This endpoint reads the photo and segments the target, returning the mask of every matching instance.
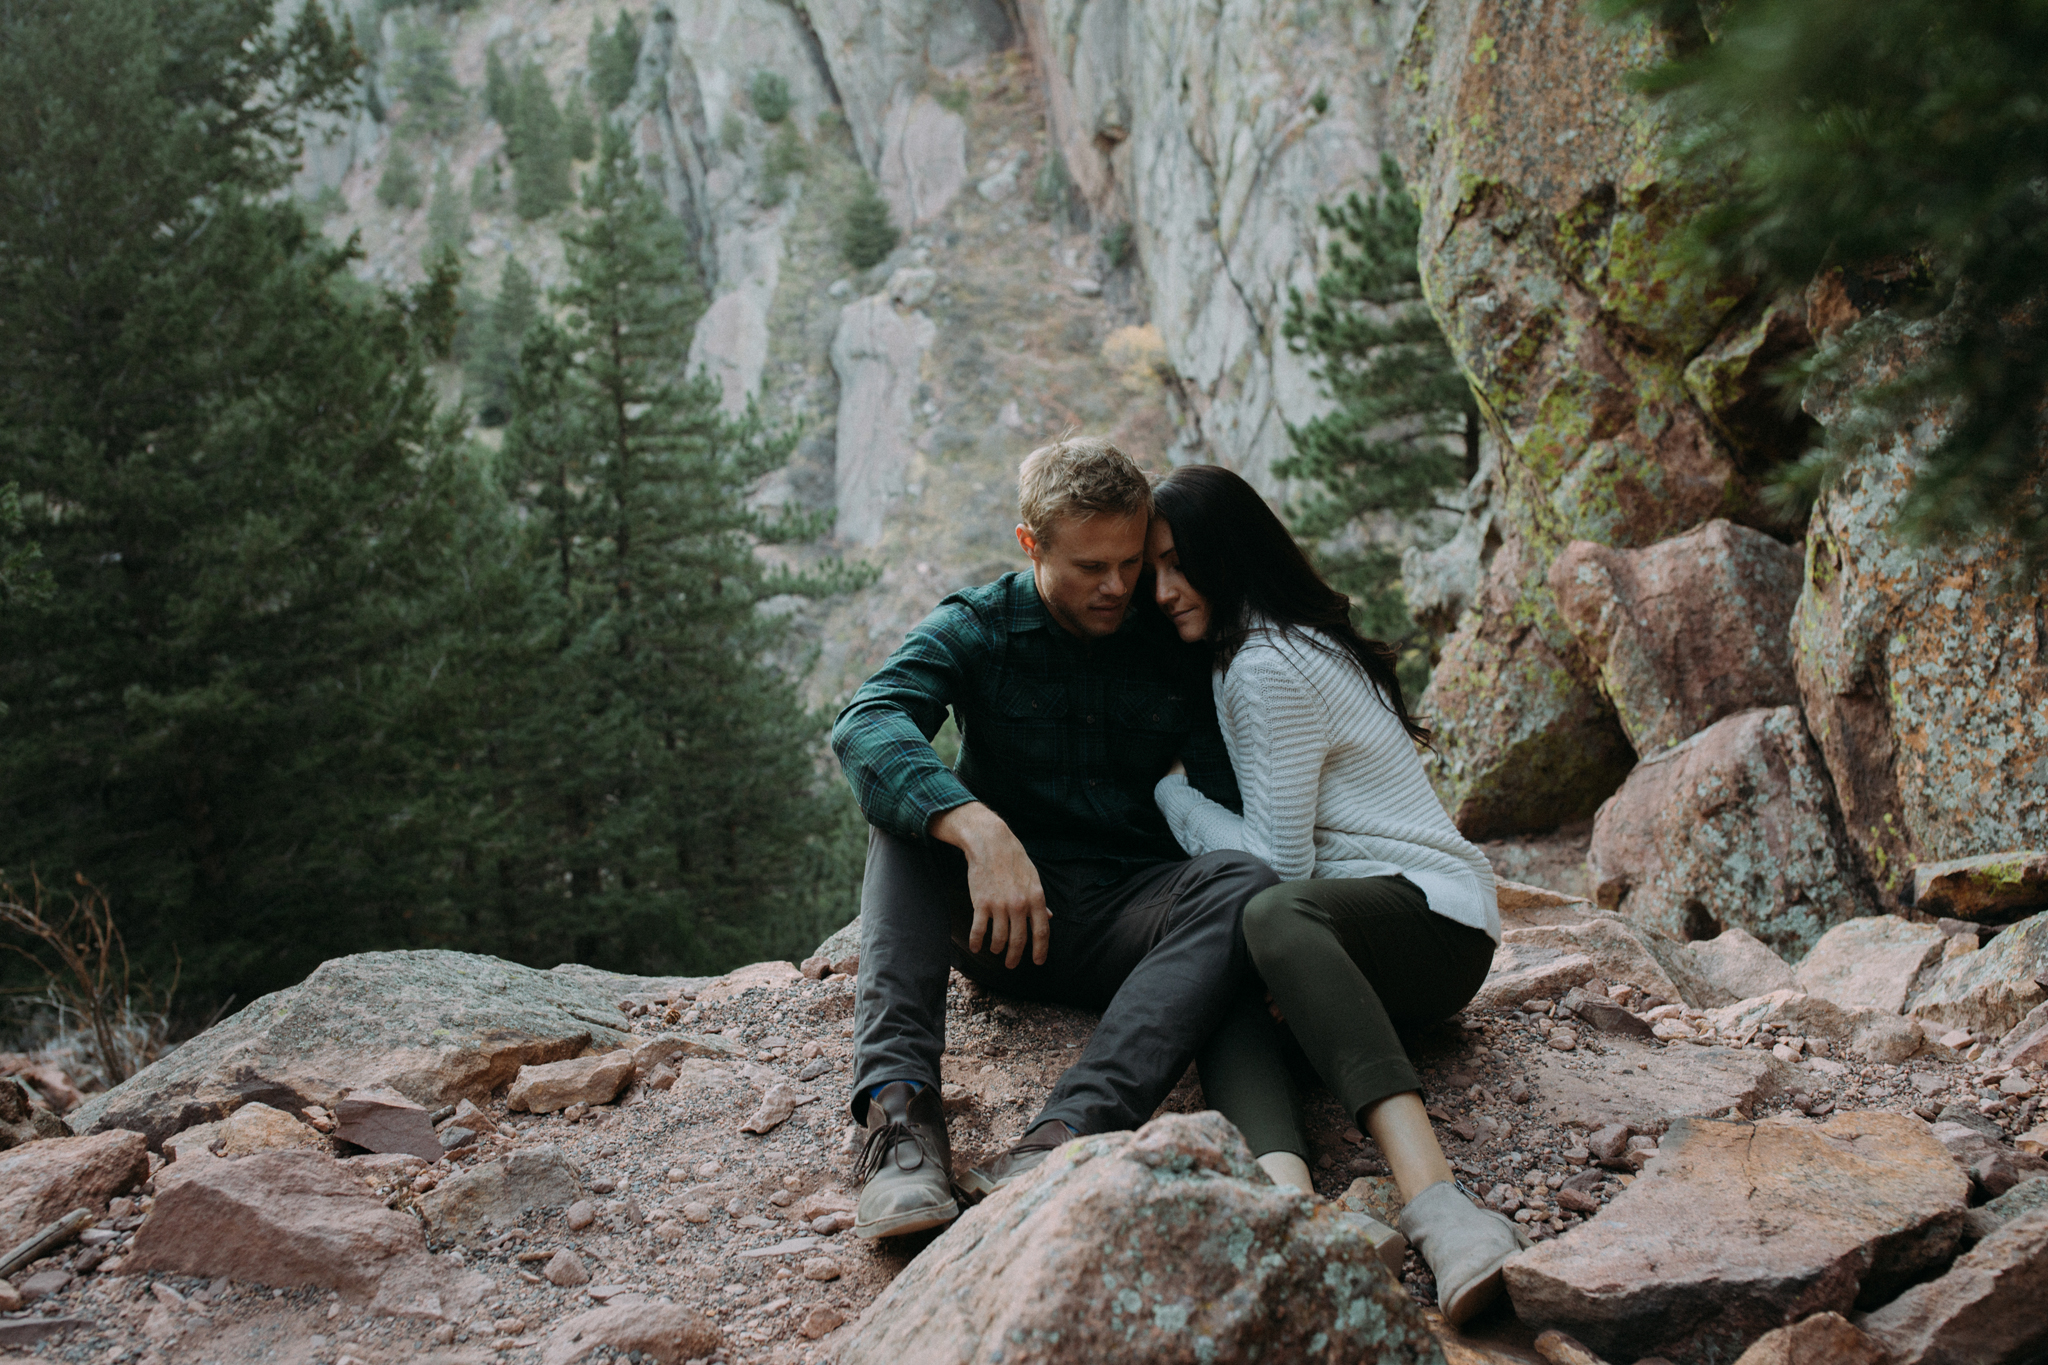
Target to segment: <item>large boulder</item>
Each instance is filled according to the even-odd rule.
[[[1035,1176],[1004,1189],[965,1215],[909,1265],[863,1315],[836,1356],[841,1365],[1013,1365],[1081,1360],[1105,1362],[1300,1360],[1439,1361],[1440,1353],[1419,1308],[1377,1262],[1369,1241],[1334,1208],[1278,1189],[1264,1178],[1236,1130],[1214,1113],[1160,1117],[1138,1131],[1082,1138],[1056,1151]]]
[[[1598,902],[1676,939],[1712,938],[1728,927],[1739,927],[1785,958],[1798,959],[1832,926],[1866,911],[1868,902],[1831,797],[1827,775],[1796,707],[1782,707],[1733,715],[1640,764],[1597,814],[1589,862]]]
[[[1695,940],[1684,945],[1685,957],[1704,986],[1701,999],[1688,1002],[1705,1007],[1719,1006],[1796,987],[1795,970],[1770,948],[1737,925],[1712,938]]]
[[[1549,597],[1541,557],[1520,539],[1504,544],[1489,567],[1472,611],[1446,645],[1417,709],[1430,718],[1436,735],[1429,769],[1432,785],[1467,838],[1486,839],[1551,827],[1591,815],[1628,773],[1636,758]]]
[[[879,541],[891,503],[903,495],[908,469],[914,453],[911,441],[912,405],[920,386],[923,357],[937,335],[936,325],[924,313],[900,311],[885,292],[850,303],[843,309],[829,355],[839,380],[838,457],[835,463],[837,535],[849,544],[866,545]]]
[[[1793,625],[1796,664],[1807,717],[1834,780],[1846,822],[1870,879],[1894,909],[1903,904],[1916,865],[2048,845],[2048,623],[2038,581],[2029,590],[2014,579],[2017,550],[1997,539],[1922,548],[1903,544],[1893,523],[1923,455],[1948,429],[1949,412],[1935,409],[1903,424],[1861,410],[1858,398],[1926,346],[1932,329],[1875,316],[1860,323],[1863,334],[1890,327],[1896,335],[1855,371],[1808,386],[1806,408],[1825,425],[1857,431],[1848,472],[1814,504],[1808,529],[1806,586]],[[1852,320],[1856,312],[1835,288],[1836,312]]]
[[[513,1079],[521,1067],[618,1047],[629,1041],[616,1003],[621,979],[579,968],[541,971],[482,955],[432,950],[359,954],[326,961],[298,985],[264,996],[112,1089],[89,1098],[70,1118],[81,1133],[126,1128],[146,1134],[152,1147],[191,1125],[220,1119],[252,1099],[291,1112],[313,1103],[330,1109],[349,1091],[388,1086],[416,1103],[433,1108],[466,1097],[478,1101]]]
[[[1717,519],[1698,529],[1639,550],[1615,550],[1587,541],[1573,541],[1551,566],[1548,580],[1561,612],[1599,672],[1600,684],[1637,754],[1655,755],[1720,719],[1746,710],[1793,705],[1800,699],[1786,630],[1801,589],[1802,565],[1800,553],[1761,532]]]
[[[1657,1047],[1617,1041],[1596,1054],[1580,1049],[1568,1054],[1545,1048],[1536,1051],[1525,1064],[1535,1110],[1555,1121],[1593,1130],[1619,1123],[1636,1132],[1660,1132],[1674,1117],[1720,1117],[1732,1113],[1751,1116],[1766,1102],[1795,1088],[1800,1072],[1765,1051],[1707,1046]]]
[[[173,1168],[192,1168],[162,1184],[152,1208],[136,1231],[124,1267],[133,1272],[159,1271],[283,1288],[313,1286],[372,1301],[384,1311],[431,1317],[453,1316],[480,1297],[481,1281],[455,1264],[429,1255],[418,1219],[388,1208],[375,1192],[331,1158],[308,1152],[269,1152],[231,1160],[206,1157],[181,1159]]]
[[[88,1136],[55,1138],[27,1143],[0,1155],[0,1250],[9,1249],[47,1224],[79,1208],[97,1209],[113,1196],[125,1192],[148,1178],[148,1154],[140,1134],[113,1130]]]
[[[1850,1113],[1817,1125],[1796,1118],[1747,1124],[1686,1120],[1673,1124],[1644,1173],[1594,1220],[1509,1262],[1505,1276],[1517,1314],[1528,1324],[1567,1331],[1604,1355],[1728,1360],[1788,1319],[1882,1302],[1953,1254],[1960,1240],[1969,1182],[1917,1118],[1887,1113]]]
[[[2034,1360],[2048,1344],[2048,1210],[2038,1210],[2009,1222],[1957,1259],[1944,1275],[1909,1289],[1895,1300],[1869,1314],[1862,1328],[1890,1351],[1890,1365],[1936,1365]]]
[[[1853,920],[1828,930],[1799,964],[1795,975],[1799,988],[1851,1009],[1873,1009],[1894,1014],[1902,1012],[1924,975],[1940,961],[1947,939],[1935,926],[1908,921],[1896,916],[1882,915]]]
[[[1951,1029],[1964,1029],[1987,1036],[2000,1035],[2016,1027],[2028,1014],[2048,1001],[2048,914],[2042,913],[2003,930],[1981,949],[1950,959],[1914,993],[1906,1009],[1916,1018]]]

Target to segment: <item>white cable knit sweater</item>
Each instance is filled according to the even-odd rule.
[[[1243,798],[1243,817],[1205,798],[1179,774],[1160,779],[1154,795],[1180,845],[1193,857],[1220,849],[1244,850],[1265,860],[1283,880],[1404,875],[1424,892],[1432,911],[1502,939],[1493,872],[1484,855],[1460,835],[1427,781],[1417,750],[1376,688],[1347,653],[1330,653],[1308,642],[1309,631],[1292,640],[1269,628],[1256,628],[1229,668],[1212,679],[1218,715]]]

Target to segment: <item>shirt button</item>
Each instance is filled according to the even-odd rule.
[[[1086,724],[1095,724],[1095,718],[1092,714],[1085,717]]]

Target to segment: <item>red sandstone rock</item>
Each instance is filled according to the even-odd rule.
[[[1600,673],[1601,685],[1638,755],[1652,756],[1726,716],[1757,708],[1795,705],[1799,699],[1786,629],[1801,588],[1802,568],[1799,552],[1758,531],[1717,519],[1698,529],[1640,550],[1615,550],[1584,540],[1571,543],[1552,565],[1547,578],[1562,614]]]
[[[718,1355],[724,1340],[718,1328],[696,1312],[671,1303],[648,1300],[639,1295],[630,1295],[566,1319],[552,1328],[542,1348],[542,1365],[572,1365],[600,1347],[608,1347],[622,1355],[632,1351],[661,1365],[676,1365],[692,1359],[707,1359]]]
[[[1002,1190],[965,1215],[905,1269],[853,1327],[837,1358],[841,1365],[1092,1362],[1304,1360],[1434,1361],[1438,1351],[1419,1310],[1377,1262],[1366,1239],[1336,1210],[1284,1192],[1263,1179],[1237,1131],[1213,1113],[1159,1117],[1137,1132],[1084,1137],[1056,1151],[1034,1176]]]
[[[1853,867],[1824,769],[1796,707],[1732,715],[1638,766],[1597,815],[1588,864],[1600,904],[1677,939],[1710,938],[1728,926],[1740,927],[1789,960],[1802,957],[1830,927],[1865,911],[1867,901]]]
[[[9,1248],[76,1208],[97,1209],[149,1177],[146,1143],[139,1133],[115,1131],[80,1137],[56,1138],[31,1142],[0,1154],[0,1249]]]
[[[1836,1312],[1824,1312],[1767,1333],[1744,1352],[1735,1365],[1891,1365],[1890,1357],[1883,1346]]]
[[[1864,1319],[1863,1328],[1890,1351],[1892,1365],[1963,1365],[2032,1359],[2048,1341],[2048,1210],[2040,1210],[2011,1221],[1959,1258],[1942,1277],[1914,1286]]]
[[[195,1170],[161,1187],[155,1203],[136,1232],[124,1268],[130,1272],[161,1271],[279,1287],[315,1286],[378,1302],[384,1311],[436,1317],[452,1314],[479,1294],[474,1277],[428,1254],[418,1219],[385,1207],[381,1198],[330,1158],[311,1153],[273,1151],[230,1160],[194,1159]]]
[[[1928,914],[1989,923],[2003,922],[2048,908],[2048,849],[2023,849],[1919,866],[1914,871],[1913,907]]]
[[[334,1137],[381,1154],[404,1153],[432,1163],[443,1156],[427,1110],[389,1087],[354,1091],[337,1101],[332,1111],[337,1124]]]
[[[1939,961],[1946,939],[1935,926],[1910,922],[1896,916],[1877,916],[1849,921],[1830,929],[1799,964],[1795,974],[1800,988],[1847,1008],[1868,1008],[1894,1014],[1902,1012],[1922,974]]]
[[[1959,1243],[1968,1182],[1918,1119],[1893,1114],[1852,1112],[1822,1124],[1774,1119],[1753,1125],[1684,1120],[1673,1124],[1644,1174],[1592,1221],[1515,1259],[1505,1272],[1517,1314],[1532,1325],[1567,1330],[1605,1354],[1729,1358],[1787,1319],[1824,1311],[1847,1312],[1861,1295],[1880,1299],[1946,1259]]]
[[[595,1105],[609,1103],[633,1079],[634,1053],[626,1048],[606,1053],[522,1068],[507,1093],[507,1109],[545,1113],[554,1112],[578,1103]]]

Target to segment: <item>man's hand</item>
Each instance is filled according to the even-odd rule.
[[[1038,873],[1020,842],[1001,818],[981,802],[971,802],[941,813],[928,826],[932,836],[961,849],[966,854],[973,918],[968,947],[978,954],[986,941],[989,952],[1004,954],[1006,967],[1017,968],[1028,944],[1034,965],[1045,964],[1049,948],[1051,919]]]

